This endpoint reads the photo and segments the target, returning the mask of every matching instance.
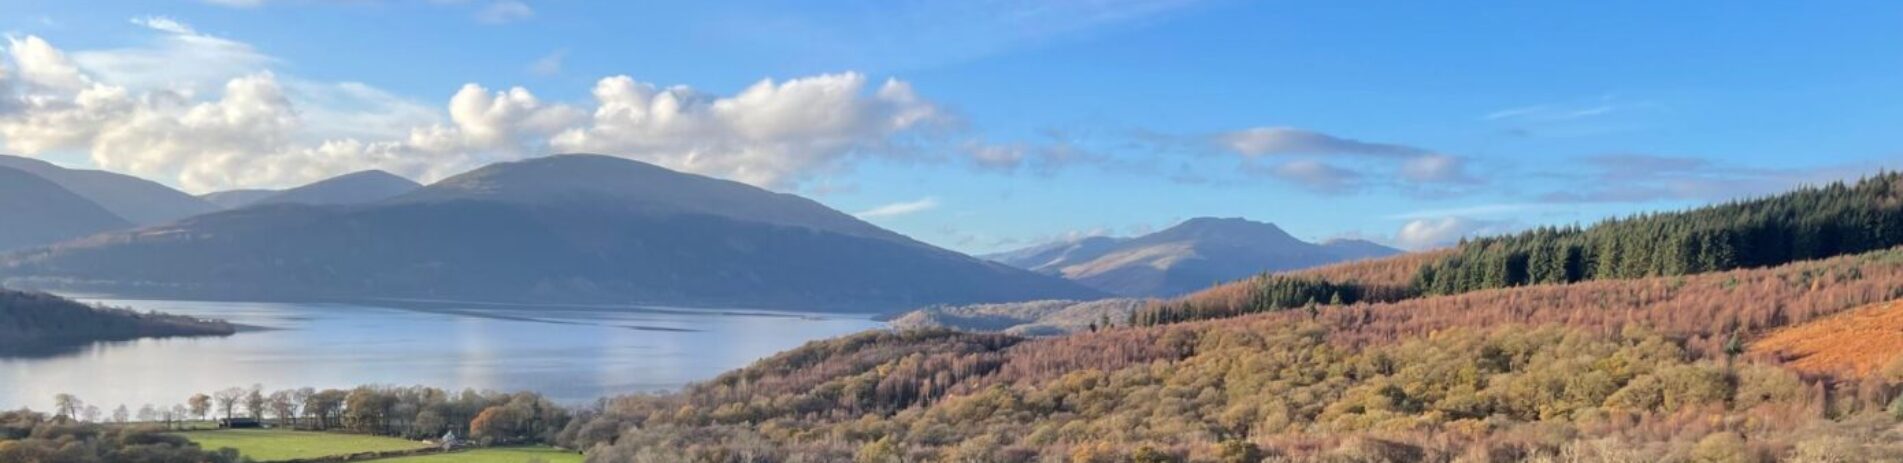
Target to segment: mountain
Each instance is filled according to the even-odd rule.
[[[1058,241],[1016,250],[980,256],[985,259],[1028,270],[1051,273],[1065,265],[1092,260],[1112,250],[1126,239],[1106,236],[1092,236]]]
[[[293,300],[436,299],[534,303],[626,303],[820,310],[892,311],[932,304],[1100,297],[1104,294],[1063,280],[981,260],[921,243],[795,195],[774,193],[743,184],[677,172],[626,159],[594,155],[561,155],[485,167],[385,201],[360,205],[274,204],[203,215],[164,226],[114,234],[43,251],[0,257],[0,272],[8,284],[199,297]]]
[[[209,202],[224,209],[234,209],[250,205],[260,200],[280,194],[282,190],[258,189],[239,189],[208,193],[197,196],[202,200]]]
[[[1271,224],[1236,218],[1195,218],[1156,233],[1128,239],[1096,237],[1057,243],[987,256],[995,261],[1046,274],[1057,275],[1106,292],[1132,297],[1177,295],[1206,287],[1212,284],[1267,272],[1291,270],[1338,262],[1399,254],[1398,250],[1361,240],[1333,240],[1319,245],[1302,241]]]
[[[182,218],[219,210],[218,206],[201,199],[148,180],[104,171],[68,169],[40,160],[14,156],[0,155],[0,166],[20,170],[43,178],[102,207],[119,217],[138,225],[150,225],[168,222]]]
[[[38,176],[15,169],[0,167],[0,251],[44,245],[106,231],[129,228],[131,224],[90,201]]]
[[[287,190],[257,200],[247,205],[297,203],[319,205],[334,205],[370,203],[398,196],[415,190],[422,186],[414,181],[379,170],[368,170],[344,175],[320,181],[300,187]]]

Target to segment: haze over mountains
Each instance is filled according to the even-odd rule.
[[[985,258],[1032,271],[1066,278],[1087,286],[1122,296],[1170,296],[1205,288],[1215,283],[1267,272],[1293,270],[1338,262],[1400,254],[1399,250],[1362,240],[1338,239],[1318,244],[1301,241],[1274,225],[1237,218],[1194,218],[1165,230],[1134,238],[1089,237],[985,256]]]
[[[17,169],[0,167],[0,252],[16,249],[44,245],[86,235],[129,227],[130,223],[87,200],[47,180]]]
[[[218,206],[155,182],[127,175],[95,170],[67,169],[41,160],[0,154],[0,166],[20,170],[42,178],[94,203],[115,215],[137,225],[152,225],[219,210]]]
[[[930,304],[1102,297],[1102,293],[1077,284],[940,249],[872,225],[799,196],[774,193],[739,183],[680,173],[634,161],[598,155],[562,155],[486,167],[387,199],[356,205],[263,204],[1,257],[0,272],[11,286],[83,289],[142,295],[258,299],[439,299],[537,303],[634,303],[830,310],[900,310]]]
[[[233,209],[258,205],[295,203],[317,205],[338,205],[371,203],[404,194],[421,187],[419,183],[378,169],[347,174],[286,190],[234,190],[207,194],[200,197],[226,209]]]

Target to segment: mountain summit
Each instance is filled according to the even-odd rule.
[[[1033,271],[1060,276],[1103,291],[1126,296],[1166,296],[1186,293],[1214,284],[1265,272],[1292,270],[1337,262],[1397,254],[1401,251],[1362,240],[1332,240],[1320,245],[1299,240],[1275,225],[1238,218],[1201,218],[1194,218],[1164,230],[1134,238],[1089,237],[985,256],[986,258]]]
[[[912,240],[800,197],[604,155],[564,155],[492,165],[383,201],[358,205],[262,205],[196,217],[161,227],[109,235],[48,250],[0,258],[0,272],[13,282],[136,293],[155,292],[197,297],[268,299],[432,299],[534,303],[614,303],[819,310],[892,311],[930,304],[1099,297],[1102,293],[1056,278],[980,260]]]

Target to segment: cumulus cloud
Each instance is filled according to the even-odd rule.
[[[318,83],[284,76],[267,69],[235,76],[202,93],[183,86],[130,87],[115,80],[138,80],[139,73],[97,72],[36,36],[9,38],[6,63],[0,65],[0,147],[29,155],[58,152],[87,153],[96,167],[166,180],[194,192],[243,187],[282,187],[374,167],[430,182],[486,163],[562,151],[619,155],[682,170],[777,188],[790,188],[862,157],[904,155],[902,139],[942,118],[941,111],[898,79],[876,84],[857,73],[830,74],[777,82],[768,78],[732,96],[711,95],[681,86],[664,88],[620,75],[599,80],[590,103],[572,104],[544,101],[525,88],[490,89],[477,84],[465,85],[437,110],[360,83]],[[202,37],[185,24],[149,17],[138,22],[170,36]]]
[[[890,218],[918,213],[934,209],[940,205],[936,197],[925,197],[917,200],[887,204],[856,213],[855,216],[864,219]]]
[[[1447,246],[1455,243],[1463,238],[1479,235],[1501,233],[1505,231],[1505,224],[1501,222],[1477,220],[1462,217],[1416,218],[1405,223],[1396,235],[1396,243],[1409,249],[1421,250]]]
[[[730,97],[709,96],[686,87],[662,88],[621,75],[600,80],[594,88],[595,110],[585,125],[563,131],[549,142],[558,151],[577,151],[615,154],[651,162],[673,169],[712,175],[764,186],[785,188],[813,174],[832,170],[854,158],[905,151],[895,140],[940,118],[940,109],[917,96],[908,83],[889,79],[870,92],[868,78],[858,73],[840,73],[781,81],[763,80]]]

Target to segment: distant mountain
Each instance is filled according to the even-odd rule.
[[[979,256],[982,258],[1029,270],[1047,273],[1052,273],[1068,264],[1092,260],[1112,250],[1126,239],[1106,236],[1091,236],[1076,239],[1062,240],[1017,250]]]
[[[327,179],[258,199],[246,206],[264,204],[284,204],[293,203],[319,205],[339,205],[372,203],[411,192],[421,187],[417,182],[379,170],[372,170],[353,173]]]
[[[1299,269],[1337,262],[1394,255],[1402,251],[1361,240],[1334,240],[1321,244],[1303,242],[1271,224],[1236,218],[1195,218],[1156,233],[1128,239],[1093,237],[986,256],[992,260],[1030,270],[1063,277],[1106,292],[1132,297],[1177,295],[1259,273]]]
[[[485,167],[385,201],[352,206],[264,205],[199,216],[169,225],[109,235],[48,250],[0,257],[0,273],[9,285],[226,298],[350,300],[373,299],[428,299],[564,303],[619,303],[824,310],[893,311],[932,304],[1103,297],[1102,293],[1063,280],[981,260],[921,243],[795,195],[773,193],[743,184],[682,173],[626,159],[593,155],[562,155]]]
[[[224,209],[234,209],[247,206],[260,200],[280,194],[282,190],[258,189],[240,189],[215,192],[199,195],[200,199],[211,203]]]
[[[38,176],[12,168],[0,167],[0,251],[4,251],[44,245],[102,232],[132,227],[130,223],[88,200]]]
[[[150,225],[168,222],[182,218],[219,210],[218,206],[193,196],[151,181],[125,175],[95,170],[68,169],[40,160],[14,156],[0,155],[0,166],[27,172],[48,180],[96,204],[119,217],[138,225]]]

